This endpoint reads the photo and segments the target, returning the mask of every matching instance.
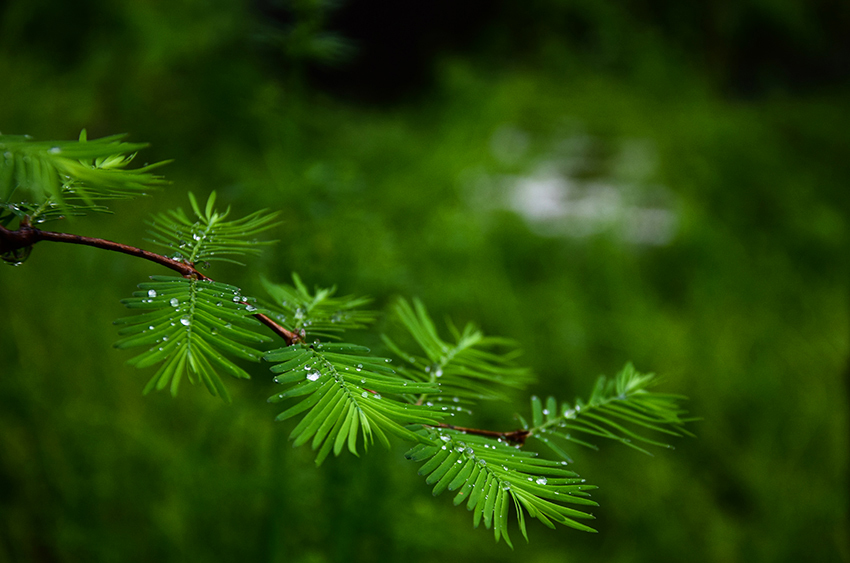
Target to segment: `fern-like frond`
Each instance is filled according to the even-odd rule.
[[[266,304],[273,318],[300,334],[305,334],[311,338],[338,338],[339,334],[346,330],[364,328],[375,320],[375,312],[359,309],[372,301],[368,297],[336,296],[336,287],[326,288],[317,288],[311,293],[297,274],[293,274],[293,285],[272,283],[265,279],[261,280],[272,301]]]
[[[462,332],[448,325],[455,342],[442,340],[423,304],[415,299],[412,305],[402,298],[395,307],[395,311],[403,326],[412,337],[423,355],[408,353],[386,335],[383,340],[391,350],[409,365],[399,369],[409,377],[439,384],[443,399],[507,399],[502,387],[521,388],[532,379],[530,371],[514,362],[518,352],[513,342],[502,338],[488,337],[468,323]],[[508,350],[504,353],[493,351],[499,348]]]
[[[311,440],[313,450],[319,449],[315,463],[320,464],[332,450],[337,456],[345,446],[357,456],[358,436],[362,436],[365,448],[376,439],[389,447],[388,434],[393,434],[407,440],[419,441],[422,437],[406,426],[413,424],[436,424],[443,415],[427,408],[409,403],[409,395],[436,392],[436,385],[402,379],[388,366],[389,360],[368,356],[369,349],[361,346],[337,343],[316,344],[312,345],[299,344],[267,353],[264,359],[278,363],[270,369],[276,374],[275,382],[286,385],[287,389],[270,397],[268,401],[274,403],[295,399],[297,403],[278,415],[276,420],[284,420],[305,413],[290,435],[297,447]]]
[[[278,214],[263,210],[252,213],[240,219],[226,220],[231,211],[229,207],[223,213],[215,210],[216,193],[212,191],[202,211],[193,194],[189,193],[190,202],[195,218],[191,218],[180,208],[155,215],[149,225],[153,228],[148,232],[155,237],[149,240],[173,253],[172,258],[191,264],[214,261],[220,261],[243,265],[239,262],[227,257],[261,253],[263,247],[275,241],[258,241],[255,237],[278,224],[274,222]]]
[[[455,491],[454,504],[466,503],[467,509],[473,511],[473,521],[476,529],[482,520],[487,528],[493,527],[496,540],[503,538],[512,547],[508,531],[509,506],[513,505],[519,527],[524,537],[528,539],[525,520],[526,514],[553,528],[555,522],[584,531],[596,531],[576,519],[593,519],[591,514],[570,507],[565,504],[596,506],[585,491],[595,488],[564,467],[566,463],[539,458],[535,453],[519,450],[503,441],[443,428],[424,429],[420,432],[432,439],[436,444],[418,444],[407,453],[406,457],[414,462],[427,461],[420,469],[418,474],[427,476],[426,483],[434,485],[433,492],[435,496],[446,490]]]
[[[127,325],[118,332],[124,337],[114,345],[121,349],[148,345],[146,351],[128,361],[139,369],[162,363],[145,388],[145,394],[154,389],[161,390],[170,385],[171,394],[176,396],[182,377],[187,374],[193,384],[196,376],[206,385],[211,394],[219,396],[229,402],[231,397],[218,374],[218,369],[238,378],[250,378],[249,374],[225,356],[230,356],[256,362],[260,361],[263,354],[250,346],[272,340],[250,329],[261,324],[250,316],[258,312],[236,287],[216,282],[164,276],[152,276],[153,282],[139,284],[140,291],[134,293],[132,298],[121,301],[127,308],[147,310],[141,314],[116,320],[114,324]]]
[[[88,211],[103,211],[104,207],[96,202],[137,196],[166,183],[160,176],[150,172],[167,162],[161,162],[134,169],[127,168],[137,152],[147,144],[121,142],[124,135],[116,135],[89,141],[83,129],[78,141],[60,141],[38,142],[27,136],[0,135],[0,206],[20,217],[26,216],[34,223],[57,219],[70,214],[82,214]]]
[[[691,434],[683,426],[692,419],[683,418],[687,412],[681,408],[680,403],[687,398],[679,395],[658,393],[649,390],[656,382],[654,374],[639,374],[629,362],[611,381],[603,376],[598,379],[589,399],[585,402],[579,399],[574,404],[564,403],[559,406],[554,397],[548,397],[545,407],[538,397],[531,398],[532,425],[525,425],[531,436],[541,441],[566,460],[571,459],[562,447],[562,442],[570,442],[597,449],[595,445],[586,440],[596,437],[615,440],[651,455],[640,443],[667,448],[674,446],[646,435],[646,431],[678,437]]]

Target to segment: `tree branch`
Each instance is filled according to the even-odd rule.
[[[455,430],[463,433],[506,440],[509,443],[519,446],[523,446],[527,437],[532,433],[528,430],[520,429],[508,432],[503,432],[488,430],[469,428],[456,426],[444,423],[439,423],[437,427]]]
[[[58,242],[90,246],[110,251],[123,253],[153,262],[175,271],[185,277],[209,281],[214,281],[201,273],[191,264],[139,248],[103,239],[72,234],[47,231],[43,231],[23,222],[17,230],[10,230],[0,224],[0,255],[10,253],[33,245],[41,241]],[[288,346],[301,341],[303,336],[286,329],[264,314],[253,314],[256,318],[283,339]]]

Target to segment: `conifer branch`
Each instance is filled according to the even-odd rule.
[[[241,379],[251,376],[230,358],[271,362],[275,383],[285,386],[269,398],[270,403],[288,403],[276,420],[300,419],[289,437],[298,445],[310,443],[317,452],[316,464],[347,449],[355,455],[376,441],[389,446],[389,434],[416,444],[405,456],[423,464],[419,471],[436,494],[455,489],[454,505],[466,503],[476,527],[482,522],[509,545],[508,518],[512,503],[520,531],[527,540],[526,515],[552,528],[556,522],[583,531],[595,531],[578,520],[594,517],[569,505],[596,506],[586,491],[595,488],[564,467],[571,461],[561,446],[562,441],[596,448],[574,434],[611,439],[645,452],[633,442],[671,447],[645,435],[644,431],[675,436],[687,435],[681,396],[651,392],[654,375],[637,373],[629,363],[613,380],[599,379],[587,402],[558,403],[555,398],[531,398],[531,425],[520,417],[522,427],[508,432],[451,425],[442,421],[484,400],[504,400],[531,380],[531,371],[515,362],[520,352],[513,341],[485,335],[470,323],[460,330],[448,322],[449,338],[442,337],[421,301],[399,301],[394,310],[406,333],[402,346],[384,335],[385,346],[401,360],[401,367],[391,368],[392,359],[373,356],[367,347],[338,342],[346,331],[364,328],[375,320],[375,313],[361,308],[369,298],[335,295],[335,287],[310,289],[293,273],[293,285],[262,282],[272,301],[265,303],[243,296],[240,288],[220,283],[199,272],[195,265],[213,261],[237,262],[231,257],[258,253],[267,242],[253,237],[275,226],[276,213],[257,211],[239,219],[228,219],[230,209],[216,211],[214,191],[203,206],[189,193],[193,219],[180,208],[155,215],[149,223],[152,243],[168,249],[169,256],[104,239],[43,230],[32,225],[90,211],[109,212],[101,201],[131,197],[166,182],[150,172],[163,162],[133,170],[126,168],[141,145],[120,142],[120,135],[89,142],[84,131],[75,142],[37,143],[26,137],[0,136],[0,149],[6,151],[0,165],[0,259],[16,265],[22,263],[39,241],[85,245],[144,259],[170,269],[181,277],[153,276],[122,304],[141,313],[114,321],[122,326],[116,348],[146,348],[127,363],[140,368],[159,366],[144,391],[169,388],[175,396],[182,378],[203,382],[212,394],[230,400],[219,372]],[[253,330],[262,323],[284,341],[286,347],[264,352],[252,347],[272,340]],[[538,440],[564,459],[555,462],[521,449],[529,438]]]

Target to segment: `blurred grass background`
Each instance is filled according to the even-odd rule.
[[[288,425],[273,424],[271,375],[259,365],[251,382],[230,382],[235,404],[221,405],[200,388],[185,387],[179,398],[140,395],[148,375],[125,366],[111,321],[126,314],[119,301],[157,268],[90,248],[36,247],[27,264],[0,272],[0,561],[531,561],[848,561],[848,398],[848,228],[850,165],[850,10],[845,3],[822,0],[707,2],[692,6],[660,0],[559,0],[398,3],[358,0],[76,2],[8,0],[0,6],[0,130],[45,139],[74,138],[84,126],[92,138],[123,131],[151,144],[140,160],[177,159],[163,171],[174,184],[152,198],[116,205],[114,216],[84,218],[55,228],[146,246],[143,222],[152,211],[187,205],[187,189],[203,197],[212,189],[239,214],[266,207],[284,212],[279,244],[247,269],[216,268],[212,276],[257,294],[259,272],[283,282],[296,270],[309,284],[337,284],[343,293],[371,294],[381,308],[398,295],[421,297],[435,314],[519,340],[539,380],[530,392],[567,399],[588,393],[596,374],[612,374],[627,361],[664,376],[664,390],[689,395],[697,436],[651,458],[607,444],[600,453],[577,451],[574,469],[598,486],[597,535],[534,526],[513,553],[443,497],[435,498],[398,449],[332,459],[316,470],[309,450],[288,447]],[[481,424],[508,428],[528,397],[518,393],[516,402],[481,411]]]

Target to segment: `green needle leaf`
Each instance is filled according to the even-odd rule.
[[[125,326],[119,331],[124,337],[114,345],[121,349],[143,346],[150,346],[147,350],[128,361],[140,369],[163,362],[146,387],[145,393],[170,387],[171,394],[176,395],[184,375],[194,384],[196,376],[205,384],[211,393],[229,401],[229,395],[216,369],[238,378],[250,378],[249,374],[230,360],[225,354],[258,363],[262,354],[247,344],[269,342],[270,338],[252,331],[257,324],[237,288],[223,284],[177,277],[155,276],[154,281],[140,284],[141,290],[122,302],[129,308],[142,308],[150,311],[135,316],[119,319],[114,323]],[[238,294],[237,302],[227,298]]]
[[[282,420],[304,413],[303,417],[293,430],[290,436],[296,446],[311,442],[313,450],[319,450],[315,463],[320,464],[330,452],[339,455],[346,443],[351,453],[357,453],[358,430],[366,445],[375,437],[388,445],[387,432],[408,440],[419,441],[425,439],[405,426],[409,424],[437,424],[443,413],[408,402],[402,398],[406,393],[436,392],[436,385],[406,380],[388,368],[385,360],[367,355],[368,348],[347,344],[319,345],[298,344],[285,349],[270,351],[264,356],[268,360],[281,362],[270,369],[277,374],[275,382],[288,386],[286,390],[269,397],[269,403],[295,399],[297,403],[278,415],[277,420]]]
[[[416,445],[406,455],[410,460],[425,461],[418,473],[425,476],[427,484],[435,484],[433,492],[436,496],[445,490],[459,490],[453,501],[456,506],[466,500],[468,510],[473,511],[473,522],[476,527],[482,521],[487,529],[492,527],[496,540],[503,539],[512,547],[508,531],[510,505],[514,506],[520,528],[526,540],[525,513],[552,526],[552,520],[585,531],[594,530],[576,520],[593,518],[591,514],[565,506],[571,504],[595,506],[595,502],[588,499],[585,491],[596,488],[586,484],[561,463],[538,458],[535,453],[522,451],[499,440],[442,428],[421,429],[420,433],[440,445]]]

